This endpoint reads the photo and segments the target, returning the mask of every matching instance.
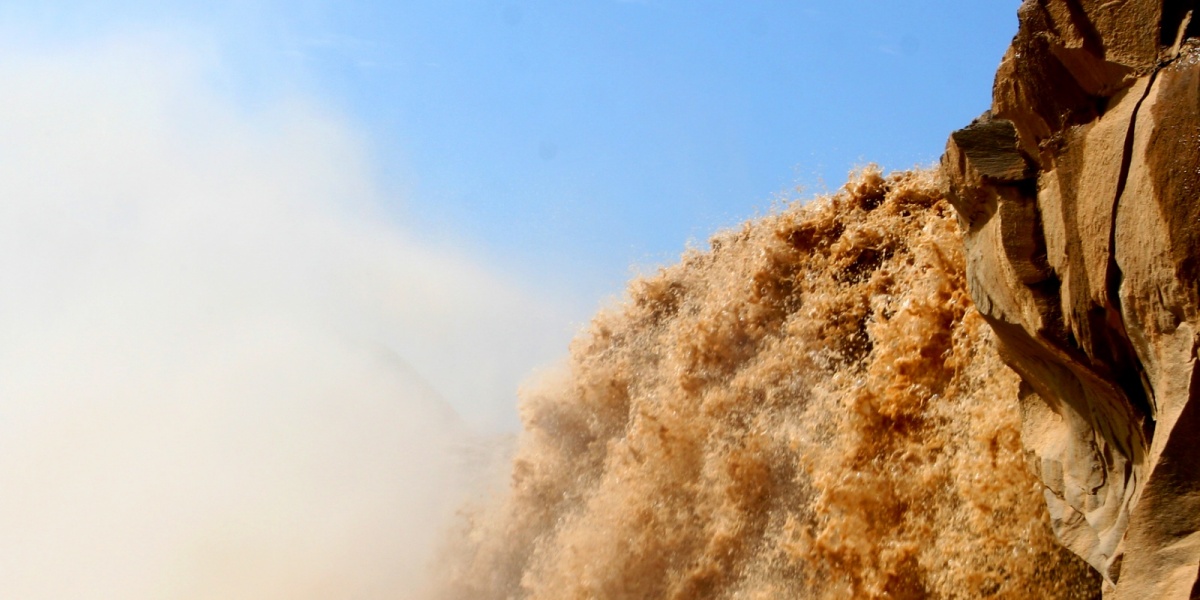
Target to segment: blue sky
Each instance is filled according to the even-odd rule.
[[[963,3],[948,0],[836,2],[821,0],[723,2],[648,0],[615,1],[459,0],[384,2],[292,1],[0,2],[0,66],[14,72],[0,99],[16,132],[0,133],[0,163],[42,157],[0,184],[9,204],[52,205],[26,177],[40,169],[72,191],[69,214],[101,214],[110,223],[197,195],[184,182],[227,181],[228,209],[213,240],[235,240],[245,206],[274,202],[272,194],[291,193],[295,202],[322,202],[335,228],[358,229],[357,218],[388,229],[399,250],[384,271],[401,278],[363,284],[398,294],[363,309],[349,300],[330,301],[328,309],[392,353],[462,414],[488,427],[517,428],[515,391],[532,370],[565,356],[568,342],[596,309],[619,298],[630,275],[674,261],[683,250],[780,202],[838,189],[851,169],[872,162],[897,170],[936,162],[949,132],[969,122],[989,105],[992,74],[1016,26],[1016,1]],[[149,177],[146,160],[193,167],[175,179]],[[72,127],[68,152],[44,147],[54,132]],[[300,237],[293,237],[296,270],[310,253]],[[231,156],[263,173],[231,174]],[[115,228],[102,243],[133,251]],[[48,218],[24,228],[63,228]],[[322,147],[296,147],[296,140],[325,140]],[[244,246],[246,254],[273,252],[275,248]],[[37,239],[53,239],[63,231],[44,231]],[[125,193],[126,205],[104,204]]]
[[[389,267],[344,268],[392,273],[365,287],[396,292],[364,309],[348,299],[327,302],[329,312],[389,351],[467,418],[488,428],[516,429],[516,389],[533,369],[564,357],[569,340],[597,308],[619,298],[630,275],[674,261],[688,245],[702,246],[713,232],[769,210],[780,201],[837,189],[851,169],[872,162],[896,170],[936,162],[949,132],[967,123],[989,105],[992,74],[1016,26],[1016,2],[794,0],[787,2],[457,0],[386,2],[278,1],[208,2],[0,2],[0,66],[18,73],[0,94],[0,106],[39,107],[30,117],[8,108],[16,133],[0,134],[0,160],[45,158],[33,165],[75,192],[69,213],[103,214],[111,197],[134,198],[100,219],[107,223],[197,195],[182,182],[229,181],[227,195],[245,205],[275,202],[272,195],[291,189],[295,202],[323,202],[335,228],[355,229],[362,218],[389,231],[398,250]],[[46,207],[26,168],[0,187],[9,200]],[[141,180],[154,153],[157,162],[194,165],[184,177]],[[235,240],[243,210],[230,204],[213,240]],[[70,153],[41,146],[56,138],[42,132],[76,126]],[[264,172],[231,175],[229,155]],[[309,253],[302,236],[292,236],[297,270]],[[111,230],[103,243],[128,249],[123,233]],[[277,250],[245,245],[248,255]],[[294,147],[314,138],[324,147]],[[29,228],[61,226],[47,219]]]
[[[893,170],[936,161],[948,132],[968,122],[988,105],[992,73],[1015,28],[1015,2],[893,1],[836,2],[821,0],[731,2],[442,0],[391,2],[82,3],[62,2],[5,3],[0,16],[31,48],[148,31],[169,31],[220,56],[211,78],[247,110],[264,109],[284,95],[300,95],[342,116],[364,136],[378,183],[386,190],[387,213],[428,239],[486,257],[491,266],[587,306],[619,292],[635,264],[643,268],[672,260],[689,243],[768,208],[774,199],[836,188],[851,168],[871,161]]]
[[[893,169],[936,160],[949,131],[966,123],[988,105],[991,75],[1015,26],[1014,3],[912,2],[646,2],[469,2],[405,3],[326,12],[306,22],[305,61],[337,103],[377,132],[380,163],[388,182],[401,187],[405,214],[429,226],[432,233],[478,244],[509,265],[533,265],[533,271],[590,297],[619,289],[632,264],[654,264],[674,259],[688,240],[704,240],[714,228],[735,224],[800,185],[812,191],[839,186],[850,168],[871,160]]]

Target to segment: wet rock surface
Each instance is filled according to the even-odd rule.
[[[1057,536],[1104,576],[1106,598],[1189,598],[1200,590],[1200,418],[1200,372],[1196,367],[1200,311],[1200,13],[1198,1],[1027,0],[1019,9],[1020,29],[996,74],[992,108],[968,127],[951,135],[943,161],[947,193],[963,227],[970,294],[1001,340],[1005,359],[1022,377],[1023,441],[1039,472]]]

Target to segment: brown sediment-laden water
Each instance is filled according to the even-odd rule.
[[[797,204],[714,236],[707,250],[689,250],[678,263],[631,282],[625,301],[599,313],[573,343],[567,363],[523,389],[521,436],[503,499],[468,510],[443,556],[439,599],[486,599],[1063,598],[1094,597],[1100,582],[1089,568],[1055,542],[1039,485],[1027,467],[1020,443],[1019,380],[998,358],[992,336],[966,293],[960,231],[933,170],[885,175],[867,168],[836,194]]]

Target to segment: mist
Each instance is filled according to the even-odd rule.
[[[0,598],[222,598],[411,598],[419,593],[432,548],[461,500],[478,489],[481,467],[465,458],[464,448],[488,447],[491,434],[512,428],[516,384],[530,368],[565,347],[564,310],[463,252],[431,246],[399,224],[373,180],[370,150],[362,135],[331,112],[299,97],[282,97],[252,111],[240,107],[220,84],[221,61],[160,35],[85,44],[0,58],[0,336]]]

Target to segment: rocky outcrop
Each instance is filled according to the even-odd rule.
[[[1001,340],[1006,361],[1022,376],[1023,440],[1038,469],[1057,536],[1104,576],[1106,598],[1188,598],[1200,593],[1200,374],[1196,364],[1200,327],[1200,37],[1200,2],[1193,0],[1026,0],[1019,10],[1020,28],[996,75],[992,108],[969,126],[951,135],[943,161],[947,191],[965,234],[970,294]]]

